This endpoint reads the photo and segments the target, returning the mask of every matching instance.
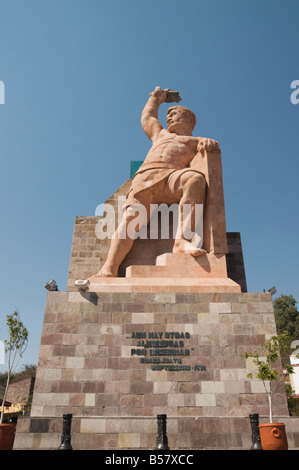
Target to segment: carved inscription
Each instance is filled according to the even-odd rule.
[[[134,342],[134,348],[131,349],[131,356],[140,356],[140,364],[146,364],[151,365],[152,370],[184,371],[193,370],[206,370],[206,366],[197,364],[195,365],[184,364],[183,360],[191,356],[191,351],[188,347],[188,341],[191,337],[189,332],[167,332],[132,332],[131,337]]]

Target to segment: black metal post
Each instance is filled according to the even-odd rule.
[[[262,448],[259,430],[259,414],[250,414],[249,416],[251,424],[252,436],[252,445],[250,450],[263,450]]]
[[[64,414],[63,417],[63,429],[61,437],[61,442],[60,446],[57,450],[73,450],[71,444],[71,426],[72,414]]]
[[[161,415],[157,415],[157,434],[156,449],[161,450],[169,450],[168,443],[168,441],[166,429],[167,415],[163,414]]]

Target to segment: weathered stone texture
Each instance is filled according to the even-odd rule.
[[[98,416],[155,416],[163,412],[170,416],[179,416],[193,413],[197,416],[247,416],[251,411],[265,416],[268,406],[266,396],[261,389],[258,381],[250,381],[246,376],[252,369],[252,363],[242,358],[241,354],[263,343],[265,338],[275,333],[275,326],[270,295],[266,293],[256,294],[211,294],[99,293],[72,293],[53,292],[49,293],[41,342],[37,377],[32,409],[32,416],[61,416],[66,411],[75,415]],[[149,339],[151,332],[160,333],[162,341],[166,339],[166,332],[189,334],[190,338],[183,338],[181,347],[175,346],[171,350],[187,350],[188,356],[169,356],[168,344],[150,348],[139,346],[132,334],[137,333]],[[286,404],[278,394],[274,404],[276,414],[287,413]],[[149,356],[153,349],[164,350],[167,355]],[[190,366],[189,370],[166,370],[171,366]],[[143,361],[152,357],[161,362],[148,364]],[[201,370],[200,365],[206,366],[206,370]]]
[[[17,427],[15,448],[49,449],[59,445],[63,413],[73,413],[72,444],[75,449],[154,449],[156,444],[156,415],[167,414],[168,424],[168,438],[172,449],[249,449],[251,444],[249,413],[259,413],[261,423],[268,419],[268,401],[261,382],[246,377],[253,369],[253,362],[240,356],[245,352],[255,348],[276,332],[271,297],[268,293],[251,294],[243,293],[218,294],[178,293],[109,293],[49,292],[47,302],[31,417],[21,419]],[[149,341],[150,333],[157,333],[162,341],[177,333],[184,334],[183,344],[164,348],[189,350],[188,356],[151,355],[150,349],[164,349],[162,345],[148,348],[137,341]],[[286,396],[282,385],[274,400],[274,417],[292,426],[288,432],[290,448],[298,446],[298,436],[287,410]],[[140,360],[145,358],[168,359],[164,364],[147,364]],[[190,366],[189,370],[167,370],[167,366]],[[138,355],[136,350],[147,350],[147,356]],[[207,366],[202,371],[200,365]]]

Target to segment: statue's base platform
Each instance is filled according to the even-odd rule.
[[[155,265],[134,265],[126,268],[126,277],[104,277],[94,276],[90,278],[90,286],[89,291],[94,292],[150,292],[213,293],[217,292],[226,293],[233,292],[237,293],[242,291],[240,285],[227,277],[226,260],[225,255],[217,255],[210,253],[198,257],[194,257],[189,254],[182,254],[166,253],[157,257]]]
[[[165,292],[194,293],[228,293],[233,292],[237,293],[241,291],[240,286],[230,279],[226,278],[202,278],[198,279],[194,278],[185,279],[172,277],[173,278],[167,278],[163,277],[159,278],[116,278],[118,277],[104,278],[95,276],[90,279],[90,283],[89,292],[146,292],[161,293]]]
[[[147,278],[173,278],[183,278],[187,279],[200,278],[210,278],[214,280],[217,278],[227,278],[226,260],[226,256],[210,253],[195,257],[189,254],[183,253],[166,253],[156,257],[156,265],[152,266],[143,266],[137,265],[129,266],[126,270],[126,278],[132,278],[136,277]]]

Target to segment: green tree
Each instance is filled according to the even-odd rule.
[[[291,347],[292,342],[299,339],[299,312],[296,306],[296,301],[292,295],[282,295],[274,300],[273,307],[274,305],[274,312],[276,325],[278,334],[282,334],[287,331],[289,335],[287,354],[290,355],[293,351]]]
[[[256,375],[254,378],[252,372],[246,376],[251,379],[255,378],[260,380],[263,382],[264,388],[268,398],[269,406],[269,413],[270,423],[273,423],[272,406],[272,399],[278,388],[279,384],[285,377],[284,373],[280,371],[278,359],[279,359],[282,352],[286,350],[289,338],[288,332],[282,334],[277,336],[273,336],[269,339],[265,340],[265,344],[261,348],[251,352],[246,352],[242,355],[245,359],[252,358],[253,362],[256,366]],[[294,373],[294,368],[290,365],[286,364],[285,366],[288,374]]]
[[[7,319],[6,323],[8,328],[9,334],[8,340],[5,340],[5,351],[7,355],[7,371],[6,384],[3,399],[0,422],[1,423],[3,422],[4,414],[4,406],[6,398],[11,377],[12,377],[13,373],[17,367],[20,359],[26,348],[28,343],[28,331],[20,320],[19,313],[15,311],[14,313],[7,315]]]

